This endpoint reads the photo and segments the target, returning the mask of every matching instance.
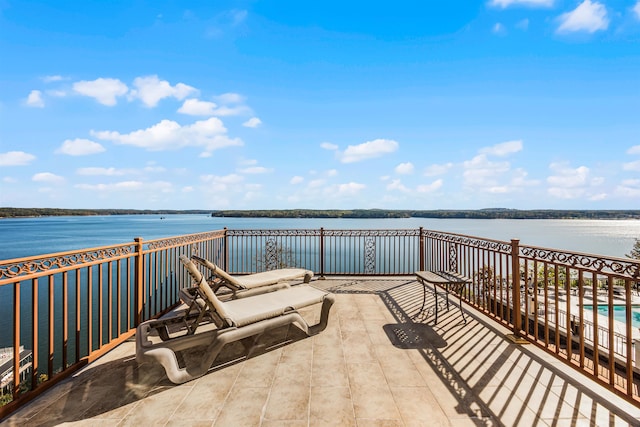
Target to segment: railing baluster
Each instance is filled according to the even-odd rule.
[[[50,274],[48,282],[48,377],[50,378],[54,376],[54,368],[53,364],[54,360],[54,349],[55,345],[54,334],[54,328],[55,324],[54,319],[54,276]]]
[[[98,331],[97,340],[98,338],[97,348],[100,349],[103,344],[103,327],[104,329],[103,320],[103,303],[104,305],[103,296],[103,288],[104,284],[103,279],[103,269],[104,265],[98,265],[98,289],[97,287],[98,294]]]
[[[513,294],[512,298],[513,306],[513,329],[516,339],[522,335],[521,318],[521,309],[520,286],[520,276],[519,245],[519,239],[511,239],[511,245],[512,251],[511,255],[512,259],[512,290]]]
[[[69,321],[68,298],[68,272],[63,272],[62,291],[62,370],[65,370],[68,366],[68,326]]]
[[[39,374],[40,367],[39,360],[39,295],[38,291],[39,287],[39,282],[37,278],[32,280],[32,302],[31,309],[32,331],[32,343],[31,341],[33,363],[31,377],[31,390],[35,389],[38,383],[37,379]],[[18,332],[17,343],[18,351],[17,356],[14,354],[14,379],[19,380],[19,375],[15,375],[16,372],[19,372],[19,359],[20,336]],[[20,306],[15,304],[14,309],[20,313]],[[18,329],[20,329],[20,317],[18,317]],[[18,362],[18,370],[15,369],[15,363]]]
[[[75,281],[76,289],[75,311],[76,315],[75,332],[75,362],[77,363],[80,359],[81,350],[80,346],[81,338],[81,269],[76,269]]]
[[[19,371],[20,365],[20,346],[21,340],[20,335],[21,327],[20,318],[21,314],[20,309],[21,304],[20,295],[20,282],[18,281],[13,284],[13,304],[14,308],[13,313],[13,370],[14,374],[13,379],[13,397],[14,401],[18,397],[20,381],[20,376],[15,374]],[[31,389],[33,390],[35,382],[34,380],[35,372],[37,372],[37,363],[34,356],[34,364],[32,370],[32,380]],[[32,347],[35,351],[37,347],[37,334],[32,334]],[[32,314],[33,324],[37,324],[37,314],[34,317]],[[35,286],[32,283],[32,287],[37,287],[37,279],[34,279]],[[37,313],[35,309],[32,313]],[[37,308],[37,303],[35,303],[36,307]]]
[[[607,279],[608,287],[608,336],[609,352],[608,356],[609,364],[609,384],[614,387],[615,384],[615,372],[614,339],[613,332],[614,328],[613,317],[613,277],[609,275]]]

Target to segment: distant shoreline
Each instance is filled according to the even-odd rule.
[[[123,215],[173,215],[180,214],[209,215],[213,217],[258,218],[342,218],[359,219],[409,218],[470,219],[583,219],[640,220],[640,210],[559,210],[547,209],[525,210],[496,208],[473,210],[396,210],[374,209],[332,210],[295,209],[279,210],[146,210],[124,209],[68,209],[46,208],[14,208],[6,207],[0,209],[0,218],[16,218],[70,216]]]

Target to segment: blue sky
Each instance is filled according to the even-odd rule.
[[[27,1],[0,0],[0,206],[29,207],[169,209],[349,209],[353,208],[416,209],[544,208],[555,209],[640,209],[640,0],[523,0],[354,2],[336,1]]]

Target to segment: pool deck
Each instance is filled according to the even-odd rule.
[[[245,358],[241,346],[228,345],[207,375],[181,385],[169,382],[162,368],[155,362],[136,363],[135,343],[130,340],[45,393],[1,422],[8,426],[99,425],[216,426],[359,426],[621,426],[640,426],[640,408],[629,403],[533,345],[516,345],[505,337],[511,332],[464,305],[468,321],[464,323],[455,302],[451,310],[440,313],[438,324],[434,324],[432,315],[420,316],[418,312],[422,301],[422,287],[412,278],[333,278],[312,283],[336,293],[336,303],[332,309],[328,329],[308,339],[295,328],[281,328],[265,336],[265,349],[249,359]],[[302,313],[310,318],[318,316],[318,310],[306,310]]]

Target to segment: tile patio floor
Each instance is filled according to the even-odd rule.
[[[547,426],[640,425],[640,409],[622,400],[531,345],[518,346],[504,338],[508,331],[465,306],[468,322],[465,326],[456,305],[449,312],[440,312],[438,325],[433,325],[433,316],[413,319],[421,306],[422,287],[411,278],[332,278],[311,283],[336,292],[336,303],[332,309],[328,328],[317,336],[306,338],[294,328],[282,328],[265,337],[266,349],[249,359],[242,358],[242,346],[234,344],[227,346],[208,374],[196,380],[180,385],[169,383],[160,365],[150,362],[138,365],[134,359],[135,345],[133,341],[125,343],[75,375],[56,386],[2,422],[6,426],[100,425],[189,426],[481,426]],[[304,315],[317,316],[320,310],[316,307]]]

